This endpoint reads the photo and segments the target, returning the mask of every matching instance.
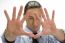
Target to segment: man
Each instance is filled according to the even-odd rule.
[[[46,8],[45,7],[43,12],[42,6],[38,3],[40,2],[34,1],[29,1],[26,5],[24,11],[24,16],[21,21],[20,18],[22,13],[22,9],[21,11],[22,7],[21,5],[18,15],[16,20],[16,7],[13,8],[13,16],[11,21],[6,10],[4,10],[5,15],[7,19],[7,27],[4,33],[4,35],[3,35],[6,43],[59,43],[63,41],[64,39],[64,34],[61,30],[57,29],[56,24],[55,26],[54,19],[55,12],[53,9],[52,15],[52,19],[50,19]],[[23,30],[23,22],[26,20],[27,25],[26,26]],[[40,31],[40,27],[42,24],[42,31]],[[42,21],[43,18],[44,21]],[[44,12],[45,12],[45,13],[44,14]],[[26,36],[23,36],[24,35]]]

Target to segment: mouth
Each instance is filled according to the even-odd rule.
[[[34,27],[34,31],[38,31],[39,28],[38,27]]]

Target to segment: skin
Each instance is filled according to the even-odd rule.
[[[10,19],[6,10],[4,10],[5,15],[7,19],[7,25],[6,29],[4,33],[5,37],[8,41],[12,41],[16,39],[17,36],[23,35],[27,35],[34,38],[37,38],[43,35],[52,35],[57,38],[57,39],[61,41],[64,40],[64,33],[56,28],[56,26],[54,20],[54,15],[55,15],[53,10],[52,15],[52,19],[50,19],[46,8],[45,7],[43,12],[42,8],[38,8],[28,9],[25,14],[27,15],[23,15],[25,16],[20,20],[20,18],[22,14],[22,9],[21,11],[22,7],[21,5],[19,12],[18,13],[17,19],[16,16],[16,7],[13,8],[13,11],[12,20]],[[26,22],[28,27],[32,32],[29,32],[26,33],[23,29],[23,23],[26,19]],[[41,24],[42,26],[42,32],[39,33],[35,35],[32,33],[33,32],[37,32],[39,29]],[[44,21],[41,20],[44,19]],[[45,11],[45,15],[44,13]],[[46,14],[46,18],[45,16]],[[44,29],[43,30],[43,28],[44,28]]]

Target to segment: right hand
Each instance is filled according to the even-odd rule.
[[[16,36],[25,35],[27,35],[31,37],[33,36],[30,36],[34,34],[29,35],[31,34],[29,33],[25,33],[27,32],[23,31],[23,23],[26,18],[25,19],[26,16],[23,17],[21,21],[20,18],[22,13],[22,9],[21,11],[22,7],[21,5],[19,12],[18,13],[17,20],[16,17],[16,7],[13,8],[13,15],[12,20],[10,19],[6,10],[4,10],[5,15],[7,19],[7,26],[4,34],[5,34],[6,39],[10,41],[16,38]]]

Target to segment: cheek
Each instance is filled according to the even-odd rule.
[[[38,25],[42,22],[40,20],[36,20],[36,22]]]
[[[31,14],[28,12],[26,12],[26,16],[29,16]]]

